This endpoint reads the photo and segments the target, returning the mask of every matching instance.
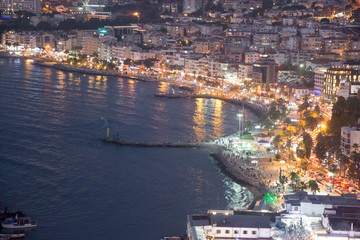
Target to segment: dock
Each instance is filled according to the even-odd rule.
[[[152,147],[165,148],[163,147],[170,148],[205,148],[211,146],[218,146],[216,145],[211,143],[201,142],[177,142],[179,143],[174,142],[170,143],[171,142],[143,142],[129,141],[116,139],[106,138],[102,140],[103,142],[122,146],[139,147]]]

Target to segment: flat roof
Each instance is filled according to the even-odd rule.
[[[256,228],[270,228],[270,218],[265,216],[242,215],[241,215],[212,215],[211,218],[211,225],[215,224],[220,227],[237,227]]]

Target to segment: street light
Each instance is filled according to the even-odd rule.
[[[238,113],[237,115],[239,118],[239,137],[241,140],[242,128],[242,121],[243,113]]]

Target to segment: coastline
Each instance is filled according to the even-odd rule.
[[[261,183],[256,181],[252,178],[246,177],[242,172],[238,166],[234,166],[229,160],[223,153],[224,151],[224,147],[218,145],[212,144],[212,146],[208,146],[208,149],[211,150],[210,155],[216,162],[222,172],[231,179],[235,182],[249,189],[249,190],[253,195],[253,200],[246,205],[247,208],[251,206],[263,197],[263,196],[268,190],[265,184],[261,185]]]
[[[250,206],[261,198],[267,190],[264,184],[262,187],[260,184],[256,185],[254,179],[249,178],[242,174],[241,170],[239,168],[232,165],[223,153],[224,147],[216,144],[208,143],[203,143],[209,151],[211,156],[217,163],[221,171],[235,182],[248,188],[253,193],[253,200],[246,205]],[[146,76],[142,77],[131,75],[126,75],[119,73],[110,71],[96,70],[78,67],[57,63],[50,60],[23,56],[18,56],[7,54],[0,54],[0,57],[5,57],[27,59],[34,60],[34,64],[46,67],[50,67],[58,70],[72,72],[109,76],[114,76],[148,82],[166,82],[172,84],[176,84],[191,85],[186,83],[185,83],[174,80],[164,79],[157,79]],[[255,105],[248,102],[244,99],[233,99],[217,95],[197,95],[192,95],[173,96],[169,95],[157,96],[154,97],[175,98],[202,98],[217,99],[236,105],[241,105],[243,104],[257,115],[260,116],[264,114],[263,110],[254,108]]]
[[[240,167],[239,162],[235,162],[224,155],[225,147],[211,142],[185,142],[171,143],[149,142],[140,142],[126,141],[114,138],[113,139],[107,138],[109,139],[101,139],[105,143],[112,144],[120,146],[135,147],[176,148],[204,148],[208,150],[210,155],[215,161],[220,169],[224,174],[235,182],[249,189],[249,190],[253,195],[253,200],[242,207],[251,207],[256,202],[261,199],[264,194],[269,190],[264,183],[258,179],[251,177],[245,175],[242,171]]]

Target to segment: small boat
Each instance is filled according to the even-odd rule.
[[[37,226],[37,223],[34,221],[29,217],[18,217],[14,218],[9,218],[5,219],[5,221],[1,223],[3,228],[6,229],[20,229],[29,228],[33,228]]]
[[[18,233],[20,234],[10,234],[0,233],[0,240],[1,238],[8,239],[21,239],[25,238],[25,234],[21,233],[22,234]]]

